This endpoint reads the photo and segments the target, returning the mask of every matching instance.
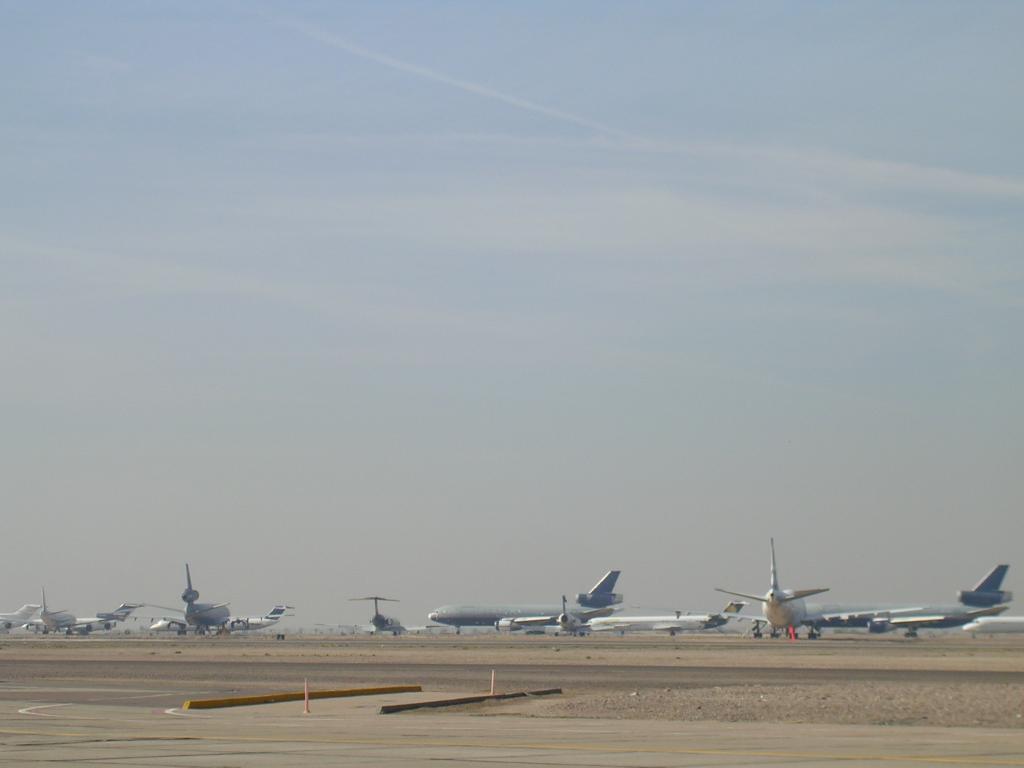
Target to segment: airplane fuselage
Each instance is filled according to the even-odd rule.
[[[962,629],[969,632],[983,634],[1024,633],[1024,617],[987,616],[978,618],[964,625]]]
[[[185,615],[186,622],[191,626],[206,628],[216,628],[226,623],[230,617],[230,609],[225,605],[194,603],[189,605]]]
[[[494,627],[503,619],[514,619],[549,615],[555,617],[562,613],[562,605],[537,605],[464,604],[443,606],[431,612],[427,618],[432,622],[459,627],[465,626]],[[556,625],[558,620],[552,620],[551,624]]]
[[[597,632],[606,631],[653,631],[674,632],[697,631],[714,628],[726,623],[725,619],[715,615],[670,615],[631,616],[620,615],[590,619],[588,623],[589,630]]]
[[[773,628],[778,629],[792,626],[799,627],[803,622],[807,614],[807,607],[805,601],[801,598],[784,600],[792,594],[789,590],[772,590],[766,596],[766,601],[762,603],[762,613]]]

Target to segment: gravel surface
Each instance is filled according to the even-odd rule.
[[[1018,685],[981,684],[879,684],[849,683],[808,686],[777,686],[717,687],[683,690],[661,689],[642,689],[627,693],[588,694],[527,702],[502,708],[503,712],[515,711],[526,716],[655,720],[885,725],[909,725],[1024,728],[1024,690]]]
[[[88,690],[145,687],[182,695],[296,690],[307,677],[312,687],[417,683],[432,691],[484,691],[495,668],[500,691],[561,687],[565,696],[463,708],[462,714],[514,713],[533,717],[697,721],[1023,728],[1024,644],[1020,639],[985,641],[955,636],[910,642],[866,637],[791,643],[724,638],[587,638],[352,638],[336,640],[310,638],[276,642],[268,638],[191,638],[186,640],[14,638],[0,642],[0,700],[23,700],[29,687],[32,701],[73,701],[73,689],[82,689],[84,699],[96,698]],[[121,705],[152,706],[149,698],[121,700]]]

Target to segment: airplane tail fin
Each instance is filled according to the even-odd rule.
[[[776,557],[774,547],[774,539],[770,538],[771,559],[770,584],[771,590],[776,593],[779,589],[779,584],[776,563]]]
[[[980,581],[974,586],[973,590],[987,592],[1000,590],[1001,586],[1009,567],[1006,563],[996,566]]]
[[[20,619],[30,619],[41,606],[37,604],[25,604],[15,612],[16,617]]]
[[[118,620],[122,620],[128,617],[133,611],[141,606],[141,604],[122,603],[112,612],[114,616],[118,618]]]
[[[579,605],[590,608],[605,607],[621,603],[623,599],[622,595],[613,591],[621,572],[617,570],[610,570],[587,592],[577,594],[576,601]]]
[[[958,593],[958,598],[961,603],[972,606],[990,606],[1002,603],[1006,603],[1012,601],[1012,592],[1002,590],[1001,586],[1009,567],[1006,563],[995,566],[972,590],[963,590]]]
[[[292,607],[287,605],[279,604],[281,605],[276,605],[264,615],[264,619],[277,620],[283,618]]]
[[[732,600],[722,610],[721,614],[737,614],[748,604],[744,601]]]
[[[188,604],[194,603],[199,597],[198,591],[194,589],[192,583],[189,564],[185,563],[186,575],[186,590],[181,594],[181,599]]]
[[[137,608],[142,607],[142,604],[122,603],[114,611],[107,613],[98,613],[96,617],[110,621],[124,621]]]
[[[589,591],[590,595],[599,594],[607,594],[613,592],[617,581],[621,572],[620,570],[609,570]]]

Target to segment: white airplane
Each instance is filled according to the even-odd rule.
[[[512,631],[529,627],[557,626],[559,631],[572,635],[581,635],[589,632],[589,622],[600,616],[608,616],[614,609],[609,606],[583,610],[577,609],[569,610],[567,606],[567,597],[562,595],[562,611],[558,614],[554,614],[502,619],[497,624],[497,629]]]
[[[691,614],[678,611],[671,615],[635,616],[618,615],[592,618],[586,625],[593,632],[616,631],[620,633],[642,631],[667,632],[671,637],[680,632],[712,630],[722,627],[731,619],[748,619],[738,615],[746,603],[741,601],[730,601],[720,613],[702,614]]]
[[[716,588],[720,592],[761,602],[763,614],[771,628],[771,635],[775,638],[782,631],[788,631],[793,638],[800,627],[806,626],[808,639],[819,638],[822,627],[864,627],[871,633],[882,633],[902,629],[907,637],[916,637],[919,629],[940,629],[961,626],[984,616],[994,616],[1007,610],[1009,606],[994,601],[1013,597],[1011,593],[1000,591],[999,586],[1008,566],[1001,565],[992,570],[975,589],[960,593],[961,604],[953,606],[919,605],[914,606],[856,605],[827,605],[809,604],[804,601],[806,597],[828,591],[824,588],[797,590],[784,590],[779,587],[773,539],[771,542],[771,587],[763,597]],[[756,624],[752,635],[761,637],[761,627]],[[983,605],[977,609],[966,606]]]
[[[22,624],[24,628],[47,634],[51,632],[63,632],[68,635],[77,634],[88,634],[94,631],[111,630],[119,621],[123,621],[141,604],[123,603],[110,613],[100,613],[92,617],[80,618],[66,610],[49,611],[46,600],[45,589],[42,589],[42,604],[39,618],[30,620]]]
[[[372,601],[374,605],[374,612],[371,618],[371,624],[367,627],[361,628],[361,630],[372,634],[390,634],[394,636],[405,633],[409,630],[402,625],[400,619],[382,614],[379,610],[379,602],[383,601],[392,602],[398,602],[398,600],[379,596],[370,596],[358,598],[351,598],[350,601]]]
[[[15,612],[7,613],[0,613],[0,631],[6,632],[14,628],[23,627],[41,607],[39,604],[25,604]]]
[[[292,616],[286,611],[293,610],[292,606],[280,604],[275,606],[262,616],[229,616],[220,626],[227,631],[250,631],[266,629],[276,624],[285,616]],[[171,618],[160,618],[148,628],[152,631],[175,631],[180,634],[184,634],[188,626],[183,619]]]
[[[798,590],[782,590],[779,585],[773,539],[771,539],[771,557],[770,588],[766,594],[762,596],[735,592],[716,587],[716,591],[735,596],[761,602],[763,615],[770,625],[774,636],[778,631],[787,629],[795,636],[796,629],[802,625],[807,615],[807,607],[803,598],[828,591],[828,588],[817,588]],[[816,629],[812,626],[811,635],[816,637]],[[755,634],[759,635],[759,630],[755,628]]]
[[[988,616],[975,619],[962,627],[963,631],[980,634],[1024,633],[1024,617],[1002,616]]]

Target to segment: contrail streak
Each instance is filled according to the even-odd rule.
[[[472,82],[453,77],[430,69],[361,47],[339,36],[329,33],[309,24],[294,20],[277,18],[261,11],[259,15],[272,23],[288,28],[322,44],[344,51],[349,54],[416,77],[434,82],[522,110],[579,126],[604,135],[626,139],[631,138],[622,131],[587,118],[512,95]]]

